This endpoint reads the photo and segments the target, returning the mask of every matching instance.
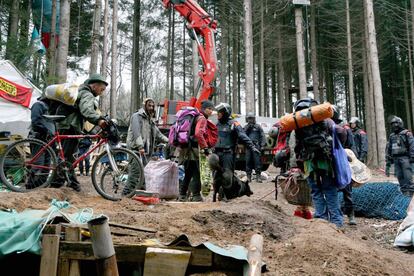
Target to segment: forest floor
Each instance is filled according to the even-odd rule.
[[[329,223],[318,219],[306,220],[292,216],[295,207],[287,203],[280,192],[278,200],[274,200],[274,184],[271,180],[277,172],[271,168],[269,179],[263,183],[252,182],[251,186],[254,193],[251,197],[238,198],[229,202],[211,202],[211,197],[202,203],[161,202],[155,205],[146,205],[131,199],[125,199],[119,202],[112,202],[102,198],[94,192],[90,177],[80,177],[84,190],[78,194],[69,188],[54,189],[48,188],[23,194],[15,193],[0,193],[0,207],[15,209],[21,211],[27,208],[36,209],[47,209],[52,199],[68,200],[74,208],[72,212],[84,208],[92,208],[95,214],[103,213],[109,217],[110,221],[119,223],[153,228],[157,230],[156,234],[140,232],[139,236],[114,236],[114,242],[137,243],[145,239],[154,238],[166,243],[171,241],[181,234],[187,234],[192,244],[208,241],[221,246],[236,244],[248,247],[251,236],[256,233],[262,234],[264,238],[263,260],[267,265],[268,272],[264,275],[414,275],[413,252],[396,248],[392,245],[400,222],[379,219],[357,218],[358,226],[345,225],[341,230]],[[373,182],[390,180],[375,172]],[[219,273],[213,273],[212,275],[226,275]]]

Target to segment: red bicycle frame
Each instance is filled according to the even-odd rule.
[[[52,148],[52,145],[56,143],[58,145],[59,151],[58,157],[65,161],[64,153],[61,141],[68,139],[74,139],[89,138],[93,139],[95,138],[99,139],[98,143],[85,153],[76,159],[72,164],[73,169],[91,153],[99,147],[104,144],[108,142],[108,139],[103,137],[99,134],[91,135],[62,135],[56,130],[54,137],[46,145],[42,147],[39,151],[32,159],[27,162],[27,164],[30,164],[33,168],[50,169],[50,167],[39,165],[32,164],[46,149],[48,147]]]

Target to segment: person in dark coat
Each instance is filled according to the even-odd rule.
[[[368,147],[368,141],[367,134],[361,127],[361,122],[359,118],[357,117],[352,117],[349,122],[350,126],[352,130],[354,140],[354,144],[356,152],[356,156],[361,162],[366,163],[367,159]]]
[[[256,123],[256,118],[253,112],[248,112],[246,118],[247,123],[244,130],[247,135],[259,151],[265,146],[266,142],[266,138],[263,129],[260,125]],[[261,175],[261,166],[262,168],[261,159],[261,153],[255,152],[249,149],[246,149],[246,171],[249,183],[251,181],[252,173],[255,169],[256,177],[256,181],[262,184]]]
[[[390,176],[390,168],[392,164],[394,164],[394,168],[400,187],[402,193],[407,196],[412,197],[414,193],[414,185],[412,177],[413,176],[414,158],[414,140],[412,132],[404,128],[402,119],[398,117],[394,117],[390,122],[393,133],[390,134],[386,149],[386,175]]]
[[[249,149],[255,152],[261,153],[260,152],[244,131],[239,122],[236,121],[231,118],[232,110],[230,105],[226,103],[221,103],[215,107],[217,112],[218,120],[217,126],[218,130],[218,141],[213,151],[218,155],[220,166],[223,171],[215,171],[213,177],[215,182],[219,178],[224,177],[226,180],[223,186],[223,190],[230,189],[233,182],[233,178],[235,167],[235,152],[238,141],[239,142],[245,145]]]

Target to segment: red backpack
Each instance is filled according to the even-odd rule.
[[[209,148],[211,148],[215,146],[218,140],[218,131],[217,127],[212,121],[207,119],[207,124],[206,133],[207,133],[206,141]]]

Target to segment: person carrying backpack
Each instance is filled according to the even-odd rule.
[[[207,158],[211,152],[211,148],[214,147],[217,140],[217,129],[213,123],[208,120],[214,110],[214,104],[208,100],[202,102],[200,113],[191,119],[191,124],[187,133],[189,141],[187,146],[182,147],[178,146],[178,152],[179,158],[184,167],[184,179],[180,182],[179,191],[179,201],[188,201],[187,194],[191,180],[192,180],[191,193],[192,191],[192,201],[197,202],[203,201],[201,194],[202,182],[207,182],[211,181],[211,173],[208,169],[207,162]],[[177,117],[177,121],[181,120]],[[173,135],[175,131],[171,131]]]
[[[87,121],[95,125],[99,125],[103,129],[105,129],[107,125],[105,120],[97,111],[97,105],[95,105],[95,98],[103,94],[108,84],[103,76],[96,74],[92,74],[79,88],[77,99],[74,107],[70,107],[62,104],[57,108],[57,114],[65,113],[66,118],[57,124],[60,134],[65,135],[76,135],[81,134],[84,126],[84,122]],[[75,160],[74,155],[78,150],[79,141],[76,139],[66,139],[62,141],[62,146],[66,161],[73,163]],[[79,193],[81,190],[80,184],[76,177],[76,175],[73,170],[69,174],[70,183],[66,185],[72,188]],[[64,184],[65,179],[58,179],[54,183],[61,186]],[[65,111],[70,109],[70,113]]]
[[[295,151],[298,163],[302,160],[304,175],[311,189],[312,200],[315,208],[314,218],[321,218],[333,223],[339,227],[343,226],[343,216],[339,206],[337,188],[334,181],[334,172],[332,164],[332,128],[333,122],[329,118],[322,121],[296,130],[295,129],[296,141]],[[311,98],[304,98],[295,102],[294,107],[295,112],[306,109],[319,103]]]
[[[266,138],[263,129],[260,125],[256,123],[256,118],[253,112],[248,112],[246,118],[247,123],[244,130],[247,135],[252,141],[257,149],[260,151],[266,144]],[[250,149],[246,149],[246,170],[248,181],[251,182],[251,178],[253,169],[255,170],[256,176],[256,180],[258,183],[262,183],[261,176],[261,166],[262,168],[261,159],[261,153],[254,152]]]
[[[400,187],[402,193],[407,196],[412,197],[414,193],[414,185],[412,177],[413,176],[414,158],[414,138],[412,132],[404,128],[403,122],[401,118],[395,116],[390,122],[393,133],[390,134],[386,149],[386,176],[390,177],[390,169],[392,164],[394,164],[394,168]]]

